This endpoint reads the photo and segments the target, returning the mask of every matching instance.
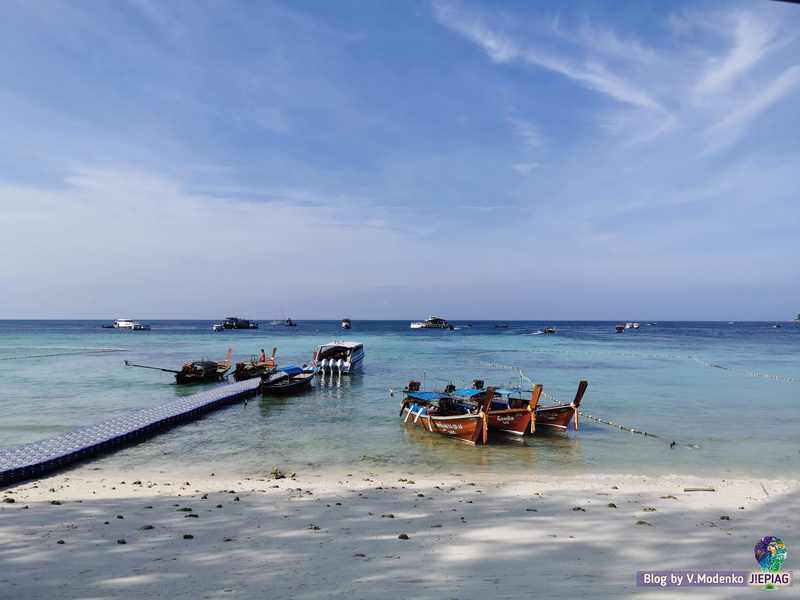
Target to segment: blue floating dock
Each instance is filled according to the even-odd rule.
[[[253,395],[261,382],[259,377],[205,391],[126,415],[116,417],[60,435],[0,452],[0,487],[27,479],[36,478],[104,452],[124,447],[139,439],[198,417],[212,410]]]

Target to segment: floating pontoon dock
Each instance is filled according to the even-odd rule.
[[[261,382],[260,377],[218,387],[136,412],[107,420],[53,437],[0,452],[0,486],[38,477],[107,451],[122,448],[141,438],[150,436],[159,431],[193,419],[215,409],[253,395]]]

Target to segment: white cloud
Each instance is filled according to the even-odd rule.
[[[768,108],[781,100],[800,83],[800,66],[795,66],[781,73],[767,88],[748,100],[746,104],[738,107],[718,122],[709,127],[704,134],[707,141],[707,152],[713,154],[731,145],[743,136],[747,126]]]
[[[516,118],[509,118],[508,121],[512,126],[516,135],[520,137],[525,144],[538,147],[541,147],[545,145],[545,141],[539,129],[538,125],[529,120]]]
[[[518,172],[524,174],[528,174],[541,167],[541,163],[520,163],[512,165],[512,168]]]
[[[721,57],[713,56],[707,59],[708,66],[693,91],[695,97],[699,100],[725,93],[736,80],[742,77],[774,48],[769,44],[774,39],[775,28],[757,19],[752,13],[738,12],[727,17],[726,21],[733,21],[732,28],[724,28],[721,32],[732,37],[731,48],[727,55]]]
[[[663,110],[658,102],[634,83],[617,74],[610,72],[599,56],[599,52],[589,59],[581,60],[541,50],[533,46],[530,41],[521,41],[513,36],[491,28],[478,13],[459,9],[455,5],[437,1],[435,6],[438,17],[443,24],[457,31],[470,40],[481,46],[494,61],[505,63],[518,60],[558,73],[588,88],[602,93],[617,101],[656,110]],[[612,50],[617,54],[620,50],[620,43],[611,43]],[[645,54],[639,46],[636,55]],[[607,33],[603,38],[607,44],[610,37]]]

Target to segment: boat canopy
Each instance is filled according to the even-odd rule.
[[[278,370],[284,372],[289,375],[293,375],[298,374],[303,372],[303,369],[301,367],[293,366],[286,366],[288,367],[283,367]]]
[[[436,400],[449,398],[449,396],[442,394],[434,392],[411,392],[407,394],[409,398],[424,401],[432,401]]]
[[[472,397],[486,393],[485,389],[466,388],[464,389],[459,389],[454,391],[452,394],[465,397]]]

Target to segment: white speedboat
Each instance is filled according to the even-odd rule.
[[[118,319],[114,321],[113,328],[136,330],[149,330],[151,326],[146,325],[136,322],[131,319]]]
[[[224,330],[224,328],[223,324],[215,324],[212,326],[212,330],[216,332],[219,332]]]
[[[342,329],[350,329],[351,327],[351,323],[350,319],[346,318],[345,317],[342,321],[341,326]]]
[[[431,316],[423,322],[412,322],[410,326],[412,328],[432,328],[453,330],[455,328],[453,326],[443,319],[439,318],[440,317]]]
[[[316,357],[316,361],[317,369],[321,372],[337,372],[343,374],[348,374],[358,367],[361,363],[365,354],[362,343],[342,341],[340,340],[318,346]]]

